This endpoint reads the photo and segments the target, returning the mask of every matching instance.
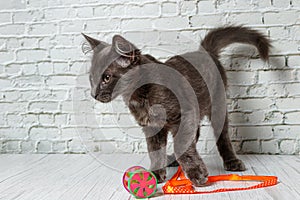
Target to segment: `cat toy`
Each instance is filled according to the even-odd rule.
[[[127,169],[123,176],[123,184],[126,190],[130,193],[137,198],[148,198],[152,196],[156,193],[157,187],[157,180],[154,174],[151,172],[140,166],[134,166],[128,169]]]
[[[209,176],[207,182],[210,183],[221,181],[260,181],[261,183],[253,186],[237,188],[221,188],[213,190],[207,191],[196,191],[193,186],[191,181],[185,177],[183,172],[179,166],[177,171],[171,179],[167,181],[165,185],[162,188],[164,194],[204,194],[224,192],[255,189],[272,186],[277,184],[278,180],[277,176],[268,176],[246,175],[229,174],[223,175]],[[157,189],[157,179],[153,173],[139,166],[135,166],[130,168],[124,173],[123,180],[123,184],[127,191],[133,195],[137,198],[148,198],[154,195]]]

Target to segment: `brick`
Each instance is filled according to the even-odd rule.
[[[43,85],[43,78],[39,76],[35,75],[30,75],[32,76],[24,76],[16,77],[13,81],[14,86],[17,87],[23,88],[34,87],[41,87],[39,86]]]
[[[294,125],[293,126],[289,125],[279,125],[281,126],[276,126],[272,129],[274,129],[274,138],[281,139],[292,139],[297,138],[300,130],[300,126]]]
[[[294,24],[296,23],[299,16],[299,13],[295,10],[287,10],[289,11],[272,12],[268,12],[264,14],[264,23],[267,24],[283,24],[285,25],[290,24]]]
[[[10,80],[2,79],[0,79],[0,87],[1,89],[8,88],[12,87],[12,84]]]
[[[269,29],[270,33],[269,37],[270,35],[270,38],[274,39],[278,39],[287,38],[289,37],[289,32],[290,30],[288,28],[280,26],[281,27],[270,27]]]
[[[83,62],[77,61],[78,62],[74,62],[69,65],[69,69],[70,73],[79,74],[77,75],[81,74],[85,74],[87,73],[87,69],[86,68],[87,64]]]
[[[262,153],[270,154],[279,153],[279,145],[277,140],[271,140],[269,141],[262,141],[261,145],[262,149]]]
[[[65,141],[56,141],[58,142],[53,142],[52,146],[53,148],[53,152],[60,153],[65,153],[67,150],[67,146]]]
[[[276,104],[274,105],[276,105],[278,109],[290,109],[288,110],[293,109],[291,110],[299,109],[300,107],[300,99],[296,98],[281,98],[276,100]]]
[[[142,131],[141,127],[129,127],[131,128],[126,128],[122,129],[124,132],[124,136],[123,136],[124,138],[126,134],[126,138],[130,141],[137,141],[144,140],[145,138],[145,137]]]
[[[26,111],[26,108],[27,104],[22,102],[23,103],[17,102],[13,102],[15,103],[0,103],[0,112],[4,112],[2,111],[8,112],[12,112],[10,113],[17,112],[22,112]]]
[[[197,4],[198,9],[198,12],[201,13],[212,13],[216,11],[216,9],[213,1],[198,1],[198,6]]]
[[[57,33],[58,29],[56,24],[52,23],[44,24],[46,23],[40,24],[42,23],[37,23],[35,24],[31,24],[28,29],[28,34],[31,35],[55,35],[53,34]]]
[[[76,10],[73,8],[53,8],[45,10],[45,19],[47,19],[47,21],[55,20],[59,20],[63,19],[65,20],[70,18],[74,18],[76,17]],[[85,8],[80,8],[85,12],[87,12],[87,9]],[[77,15],[79,18],[80,16]]]
[[[249,96],[254,97],[285,97],[287,94],[286,89],[284,84],[278,83],[278,84],[260,85],[254,85],[249,87],[248,92],[248,98]]]
[[[51,40],[48,41],[54,46],[72,46],[74,45],[74,41],[73,36],[67,35],[55,35],[55,37],[51,37]],[[81,38],[82,40],[82,35]]]
[[[51,86],[56,85],[60,85],[66,87],[75,86],[76,84],[76,77],[74,76],[51,76],[47,78],[46,83],[47,85]]]
[[[270,57],[269,59],[269,63],[267,63],[264,61],[260,59],[251,59],[250,62],[250,68],[255,70],[262,69],[266,70],[267,69],[283,69],[287,66],[285,66],[286,62],[286,58],[283,56],[278,56],[274,57]]]
[[[125,143],[126,136],[124,132],[125,131],[121,129],[123,128],[101,128],[101,131],[96,129],[90,134],[93,134],[93,138],[97,141],[124,141]]]
[[[290,7],[290,1],[286,1],[276,0],[271,1],[274,3],[272,4],[274,7],[282,9],[282,8],[286,8]]]
[[[36,112],[57,112],[58,110],[58,103],[56,102],[33,102],[29,103],[29,108],[27,108],[31,111]]]
[[[250,125],[259,124],[263,124],[263,123],[265,119],[265,111],[259,110],[255,111],[254,111],[250,113],[243,113],[243,114],[247,121],[249,125],[252,124]]]
[[[293,0],[291,1],[293,6],[298,6],[299,7],[300,5],[300,1],[298,0]]]
[[[300,89],[299,91],[300,87],[300,83],[289,83],[291,84],[286,84],[285,87],[287,91],[288,95],[288,96],[293,97],[298,96],[296,97],[300,96]]]
[[[22,68],[22,73],[25,75],[32,75],[37,74],[37,66],[34,64],[25,64],[27,65],[23,65]]]
[[[11,0],[10,2],[9,0],[9,4],[7,1],[1,1],[0,4],[0,8],[4,10],[10,10],[21,9],[25,9],[26,7],[26,2],[22,0]]]
[[[280,142],[280,149],[282,153],[287,154],[294,154],[296,151],[296,144],[295,140],[284,140]]]
[[[46,49],[47,48],[48,49],[50,45],[51,47],[50,37],[53,38],[50,36],[40,36],[43,37],[39,39],[38,44],[39,48],[43,48]]]
[[[25,128],[21,128],[12,127],[8,128],[0,128],[0,138],[7,140],[14,139],[19,139],[21,140],[26,138],[27,137],[27,133]]]
[[[238,108],[241,110],[254,110],[269,109],[273,104],[272,100],[264,98],[265,99],[239,99],[238,102]]]
[[[298,25],[294,25],[289,29],[291,38],[293,40],[299,41],[300,39],[300,29],[299,31],[300,26]]]
[[[116,126],[123,127],[132,127],[137,126],[137,124],[133,116],[129,114],[121,114],[117,117],[119,118],[114,118],[112,119],[115,125],[116,124],[118,125]]]
[[[10,75],[18,75],[18,74],[20,75],[22,71],[22,65],[18,64],[9,64],[11,65],[7,65],[5,68],[5,72]]]
[[[35,151],[35,141],[22,141],[20,147],[21,145],[21,149],[22,153],[34,153]]]
[[[5,23],[11,22],[12,21],[11,18],[11,14],[9,13],[0,13],[0,24]]]
[[[215,27],[223,25],[224,21],[224,17],[220,15],[195,15],[197,16],[192,16],[190,22],[192,27],[204,27],[202,26],[209,27]]]
[[[162,3],[162,14],[163,16],[176,15],[177,13],[177,4],[174,2],[166,2]]]
[[[289,56],[288,59],[288,66],[291,67],[300,67],[300,61],[299,56]]]
[[[120,20],[118,19],[98,19],[96,20],[89,20],[86,22],[86,26],[85,30],[88,31],[93,31],[95,32],[111,30],[116,30],[120,28]],[[126,28],[125,28],[121,30],[126,30]],[[79,32],[82,31],[77,29]],[[143,22],[146,23],[147,21]],[[133,21],[135,21],[134,19]]]
[[[269,0],[262,0],[255,2],[257,4],[257,8],[261,8],[265,9],[266,8],[271,7],[271,1]]]
[[[43,125],[50,125],[54,123],[54,118],[52,114],[39,114],[39,123]]]
[[[259,141],[244,141],[242,144],[242,152],[245,153],[260,153],[260,145]]]
[[[57,114],[55,115],[54,116],[54,124],[58,126],[65,125],[67,124],[67,114]]]
[[[80,56],[79,53],[78,49],[70,48],[58,48],[56,49],[51,49],[50,52],[51,59],[56,60],[66,60],[78,57]]]
[[[135,20],[129,19],[125,19],[121,21],[121,30],[127,31],[129,30],[148,31],[153,30],[151,20],[147,19],[133,19]]]
[[[115,114],[102,114],[101,121],[101,125],[104,126],[112,126],[116,125],[116,120],[117,122],[118,116]]]
[[[30,138],[34,140],[40,140],[38,139],[46,140],[59,139],[60,137],[60,133],[58,129],[59,128],[47,127],[34,127],[30,129],[29,134]]]
[[[263,15],[260,13],[250,12],[252,13],[239,13],[235,14],[233,13],[228,15],[228,18],[226,19],[227,23],[234,24],[240,24],[238,23],[243,22],[245,24],[262,24],[262,19]]]
[[[290,70],[277,70],[275,71],[260,71],[258,77],[258,82],[261,83],[268,83],[289,82],[293,80],[293,75],[294,71]]]
[[[124,5],[116,5],[112,7],[109,7],[105,5],[96,5],[93,9],[93,11],[94,17],[98,17],[113,16],[121,16],[125,15],[125,12]],[[79,9],[78,12],[81,12],[81,9]]]
[[[84,144],[83,145],[81,141],[71,140],[73,141],[68,142],[68,151],[72,153],[82,153],[86,152],[86,150]]]
[[[6,116],[7,120],[7,125],[10,127],[20,127],[24,126],[23,119],[23,117],[19,114],[9,114]]]
[[[300,70],[297,70],[296,73],[296,80],[300,80]]]
[[[182,1],[179,3],[180,15],[195,15],[197,11],[196,2],[192,1]]]
[[[158,17],[160,13],[159,12],[159,6],[158,4],[146,3],[148,4],[138,5],[133,5],[124,9],[124,6],[123,9],[124,10],[126,10],[125,15],[126,16],[131,17],[135,16],[140,17]],[[120,10],[119,11],[122,9],[122,7],[118,8],[113,7],[112,10],[112,14],[115,15],[113,14],[117,15],[116,10]],[[121,12],[122,13],[122,10],[118,15],[119,17]],[[175,11],[176,13],[176,10]],[[123,14],[124,16],[124,13]]]
[[[37,66],[38,70],[38,73],[41,75],[48,75],[53,74],[53,64],[50,62],[39,62]]]
[[[39,10],[30,10],[28,11],[18,11],[13,13],[13,19],[14,23],[18,23],[31,22],[37,22],[41,21],[44,17],[44,15],[43,11]]]
[[[273,128],[265,126],[267,127],[238,127],[237,130],[237,137],[243,139],[248,139],[246,140],[253,139],[270,139],[274,136],[273,135],[272,129]]]
[[[14,56],[13,52],[1,52],[0,50],[0,59],[4,65],[6,62],[10,62],[14,60],[15,59]]]
[[[236,112],[234,113],[230,113],[229,117],[230,123],[230,124],[234,124],[234,125],[238,124],[242,124],[249,123],[249,119],[248,118],[245,114],[245,113]]]
[[[34,114],[30,114],[26,113],[27,114],[22,114],[23,118],[23,123],[25,123],[27,125],[37,125],[38,121],[38,116]]]
[[[38,49],[34,50],[28,49],[24,49],[22,50],[18,50],[17,53],[17,60],[19,61],[28,62],[32,62],[42,60],[46,60],[47,56],[47,51],[43,49]]]
[[[73,32],[79,33],[83,31],[84,30],[84,26],[85,22],[78,20],[74,21],[74,20],[70,21],[64,21],[59,23],[60,25],[61,34],[62,33],[75,33]]]
[[[37,144],[37,152],[40,153],[47,153],[52,152],[51,143],[50,141],[39,141]]]
[[[2,126],[6,124],[6,116],[5,118],[4,114],[0,114],[0,126]]]
[[[247,96],[247,86],[230,86],[229,88],[228,86],[227,92],[229,96],[229,98],[234,98],[243,97]]]
[[[20,100],[21,95],[19,91],[15,91],[13,90],[11,91],[6,91],[1,93],[0,97],[0,101],[7,102],[15,102]]]
[[[188,22],[187,18],[181,17],[173,17],[171,18],[160,18],[153,21],[154,25],[154,27],[161,30],[164,30],[169,29],[167,30],[174,29],[182,29],[188,27]]]
[[[300,124],[300,119],[299,121],[300,117],[300,112],[293,112],[289,113],[286,113],[285,116],[285,123],[288,124]]]
[[[83,115],[78,113],[74,114],[71,114],[69,115],[68,124],[69,125],[80,127],[87,127],[85,126],[92,127],[99,127],[100,119],[100,117],[98,117],[94,114],[87,114]]]
[[[7,151],[8,152],[12,153],[16,153],[20,152],[20,142],[18,141],[7,141],[5,146]]]
[[[256,73],[254,72],[227,72],[228,84],[231,85],[251,85],[255,83],[256,79]]]
[[[73,0],[75,1],[69,0],[65,0],[64,2],[60,2],[60,5],[70,5],[68,6],[73,5],[77,5],[81,3],[82,3],[82,0]],[[98,1],[93,0],[85,0],[87,1],[83,1],[86,3],[94,3]],[[107,3],[109,2],[102,1],[101,3],[104,2],[102,3]]]
[[[61,128],[61,139],[64,140],[71,140],[75,138],[76,138],[80,139],[77,137],[81,136],[81,131],[85,132],[90,129],[85,128],[81,128],[75,127],[77,128],[71,127],[63,127],[65,128]],[[91,135],[84,135],[87,137],[84,139],[93,139],[89,136]]]
[[[299,42],[290,40],[280,39],[282,40],[274,40],[272,43],[273,46],[277,48],[273,48],[272,54],[276,55],[291,54],[296,54],[300,51],[298,50],[299,46]]]
[[[133,143],[123,142],[116,142],[116,152],[123,153],[133,153],[134,149]]]

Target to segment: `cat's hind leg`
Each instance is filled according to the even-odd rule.
[[[222,125],[222,120],[220,119],[216,119],[212,120],[212,126],[214,130],[216,137],[218,150],[223,160],[224,164],[224,169],[228,171],[245,171],[246,169],[244,163],[239,159],[237,157],[232,146],[228,132],[228,113],[226,113],[226,114],[223,126]]]

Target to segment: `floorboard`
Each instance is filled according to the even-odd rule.
[[[147,154],[116,154],[104,155],[98,154],[88,155],[56,155],[52,154],[46,155],[16,155],[4,154],[0,156],[0,200],[66,200],[70,199],[75,200],[131,200],[135,199],[123,188],[122,181],[123,172],[128,168],[135,165],[143,166],[149,169],[150,163]],[[198,199],[205,200],[228,200],[237,199],[250,200],[289,199],[300,199],[300,156],[264,155],[241,155],[240,157],[245,163],[248,169],[244,172],[236,172],[237,174],[246,175],[274,175],[278,176],[280,183],[276,186],[260,189],[245,191],[226,192],[222,193],[199,195],[163,195],[161,190],[162,184],[159,185],[158,193],[151,199],[160,200],[194,200]],[[211,155],[202,157],[208,168],[210,175],[234,173],[224,171],[220,157]],[[221,182],[205,188],[196,188],[199,190],[210,190],[222,187],[227,187],[248,186],[254,184],[249,182]],[[175,173],[177,168],[168,168],[168,179]]]

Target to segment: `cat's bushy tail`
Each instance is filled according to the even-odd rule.
[[[201,43],[205,50],[212,54],[218,58],[221,50],[222,49],[228,45],[232,44],[233,43],[242,43],[254,45],[258,50],[261,58],[264,60],[268,60],[270,48],[271,47],[270,40],[264,35],[256,30],[251,29],[246,27],[238,26],[231,26],[227,27],[223,27],[215,29],[209,32],[205,37]]]

